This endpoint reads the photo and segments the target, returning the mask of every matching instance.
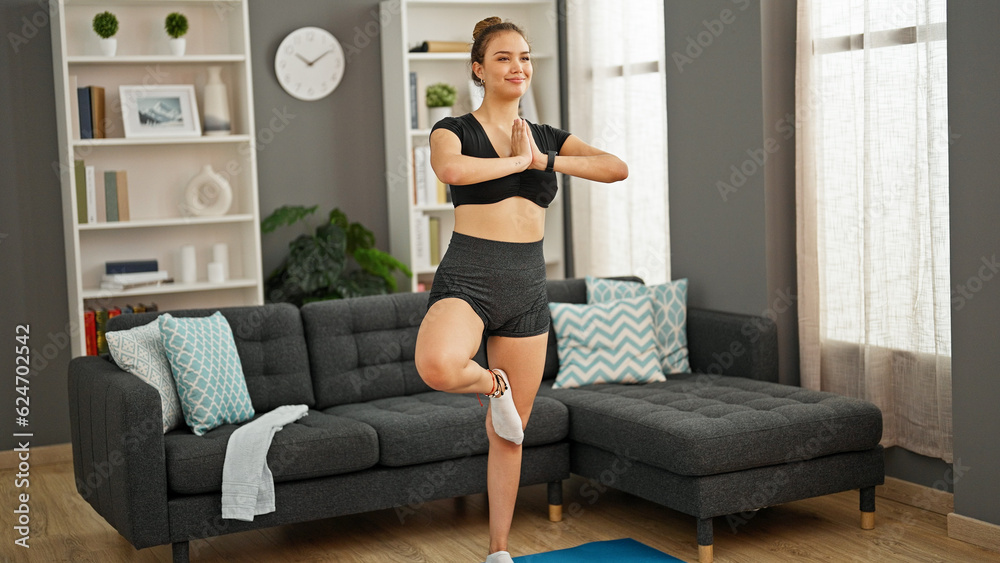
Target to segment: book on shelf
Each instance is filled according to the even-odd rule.
[[[95,166],[89,165],[85,165],[85,171],[87,218],[87,223],[97,223],[98,217],[97,217],[96,176]]]
[[[441,257],[440,224],[440,218],[436,217],[428,217],[428,224],[430,247],[430,266],[436,266],[440,263]]]
[[[468,53],[472,44],[461,41],[451,41],[427,40],[409,50],[413,53],[437,53],[441,52]]]
[[[117,202],[119,221],[130,221],[130,216],[129,195],[126,171],[122,170],[115,171],[116,179]]]
[[[103,87],[93,85],[88,87],[90,94],[90,103],[92,116],[93,138],[98,139],[106,138],[105,103],[105,91]]]
[[[80,139],[80,122],[79,101],[77,93],[78,91],[78,78],[76,74],[69,74],[69,92],[74,95],[70,95],[71,113],[72,139]]]
[[[117,177],[114,171],[104,171],[104,185],[106,208],[106,220],[109,222],[117,222],[119,219],[118,202],[117,187]]]
[[[105,262],[105,274],[124,274],[131,273],[154,272],[158,271],[158,261],[155,259],[142,259],[140,260],[134,260],[112,261]]]
[[[417,73],[411,71],[409,74],[410,102],[411,117],[410,115],[411,129],[415,130],[419,128],[419,118],[417,100]]]
[[[104,354],[108,353],[108,348],[107,341],[105,337],[108,318],[108,309],[101,309],[96,311],[95,312],[96,350],[97,354]]]
[[[95,311],[91,308],[87,308],[84,313],[84,325],[86,349],[86,355],[97,355],[96,331],[95,318]]]
[[[104,173],[104,187],[106,220],[110,222],[122,221],[126,221],[130,220],[127,174],[124,170],[106,170]]]
[[[77,209],[77,219],[79,224],[86,224],[88,221],[87,196],[86,169],[85,161],[78,159],[74,161],[74,176],[75,190]]]
[[[414,270],[425,269],[431,265],[431,260],[429,216],[423,213],[416,213],[414,220]]]
[[[80,132],[79,139],[94,139],[93,130],[90,96],[90,90],[85,87],[80,87],[76,88],[78,115]]]

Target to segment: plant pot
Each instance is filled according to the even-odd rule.
[[[432,126],[445,117],[450,117],[452,114],[452,106],[441,106],[439,107],[428,107],[428,125],[432,127]]]
[[[113,56],[116,54],[117,46],[117,39],[113,37],[109,38],[104,38],[100,39],[100,47],[102,55],[107,56]]]
[[[183,56],[185,52],[186,46],[186,38],[171,38],[169,41],[171,53],[175,56]]]

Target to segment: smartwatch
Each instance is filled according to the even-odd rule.
[[[548,154],[548,158],[546,167],[544,172],[548,173],[553,172],[554,168],[555,158],[557,155],[558,151],[554,150],[550,150],[547,154]]]

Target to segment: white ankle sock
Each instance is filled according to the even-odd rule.
[[[506,392],[500,397],[490,399],[492,418],[492,422],[494,429],[499,436],[515,444],[521,444],[523,440],[522,422],[514,404],[507,375],[501,369],[494,369],[500,374],[507,386]]]
[[[488,555],[485,563],[514,563],[508,551],[499,551]]]

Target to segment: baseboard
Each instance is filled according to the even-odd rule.
[[[1000,525],[995,524],[960,515],[953,512],[947,515],[947,531],[950,538],[956,539],[992,550],[1000,552]]]
[[[892,477],[885,477],[885,484],[875,487],[877,496],[940,514],[947,515],[954,512],[954,497],[952,493],[933,488]]]
[[[72,462],[72,449],[70,443],[41,446],[33,446],[28,450],[29,457],[28,461],[31,466],[36,466],[53,464],[67,462]],[[16,470],[21,460],[20,456],[24,453],[13,450],[5,450],[0,452],[0,470]]]

